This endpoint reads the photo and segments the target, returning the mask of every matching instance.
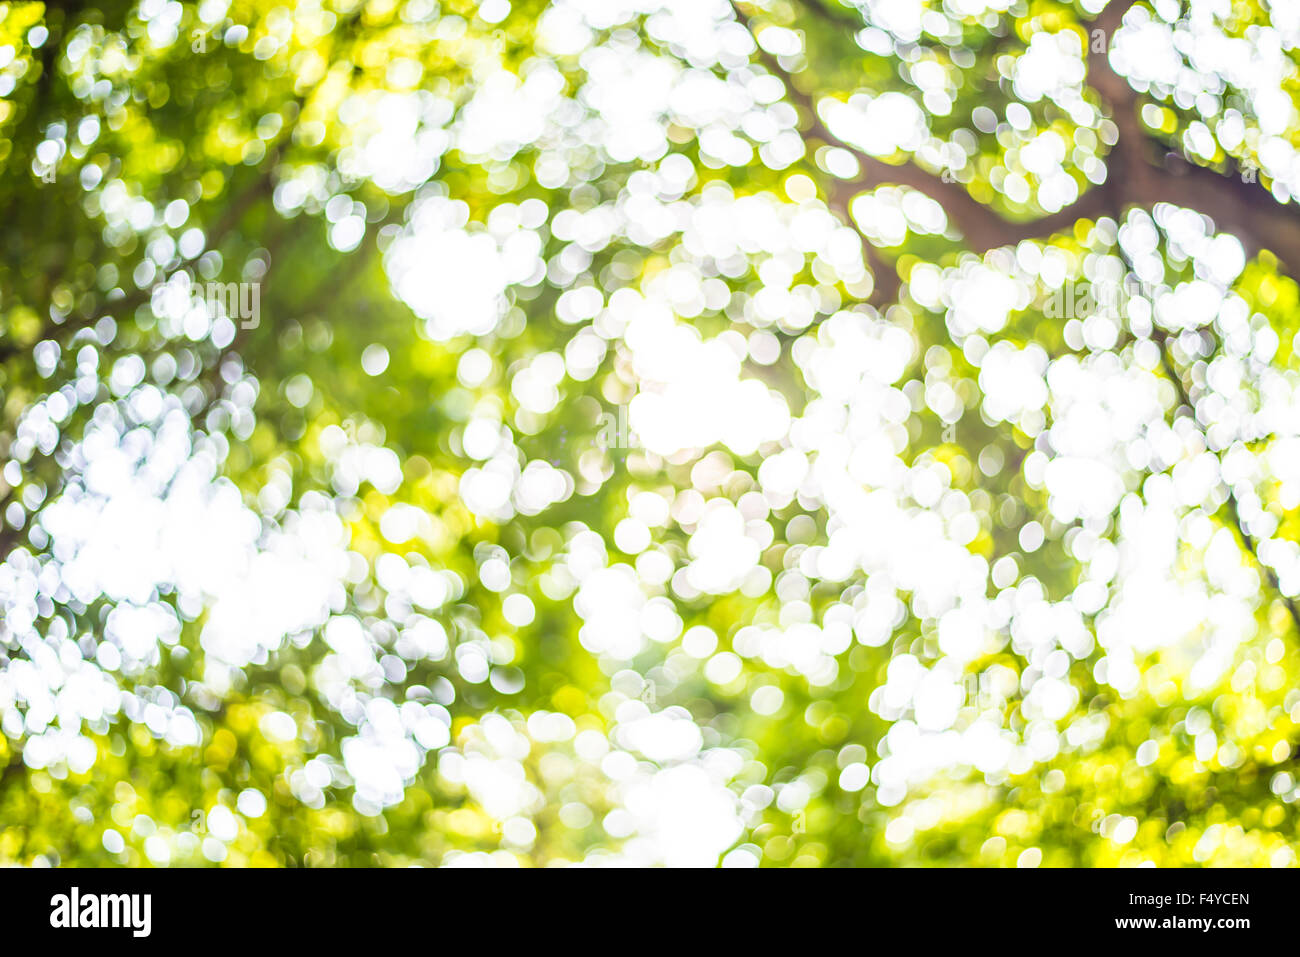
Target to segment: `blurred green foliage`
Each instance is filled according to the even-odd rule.
[[[930,777],[882,798],[880,767],[914,712],[877,706],[900,657],[934,670],[945,658],[938,617],[903,589],[885,638],[844,640],[827,682],[745,646],[746,629],[855,622],[874,573],[819,574],[817,554],[845,524],[823,500],[799,492],[761,512],[769,534],[745,583],[703,594],[670,576],[699,556],[691,494],[738,503],[766,487],[759,470],[788,440],[740,453],[722,443],[666,454],[599,441],[607,420],[639,393],[635,354],[613,329],[590,375],[561,377],[559,401],[539,414],[522,401],[517,376],[545,353],[566,357],[592,319],[561,297],[591,286],[604,309],[621,289],[649,293],[677,265],[695,262],[721,294],[679,315],[706,340],[739,331],[744,370],[813,422],[823,386],[809,381],[813,349],[840,350],[832,315],[856,316],[906,332],[909,357],[892,390],[908,399],[893,453],[910,469],[939,469],[978,525],[963,545],[983,566],[988,600],[1031,594],[1065,605],[1089,577],[1082,542],[1121,543],[1120,509],[1101,523],[1059,518],[1031,460],[1056,455],[1045,419],[981,416],[983,352],[953,330],[952,303],[919,295],[919,277],[978,268],[957,234],[911,220],[900,245],[865,228],[868,275],[849,276],[809,253],[783,278],[821,303],[811,317],[758,322],[751,303],[773,280],[756,254],[723,264],[690,247],[679,224],[642,237],[624,226],[586,239],[561,213],[614,210],[642,175],[683,159],[683,204],[720,189],[795,209],[830,205],[847,178],[814,132],[797,156],[777,159],[755,127],[738,129],[742,158],[722,162],[681,109],[646,119],[665,133],[658,155],[614,155],[594,131],[621,106],[591,102],[608,66],[592,50],[658,58],[743,88],[772,58],[730,35],[731,60],[704,58],[689,30],[739,29],[727,4],[674,5],[683,33],[647,27],[659,9],[592,10],[575,46],[542,37],[548,7],[534,0],[341,0],[105,3],[0,3],[0,459],[11,464],[0,481],[3,669],[50,654],[101,662],[123,697],[101,720],[40,716],[16,677],[0,696],[0,861],[23,864],[431,865],[479,851],[531,865],[613,858],[633,832],[617,822],[634,774],[605,753],[630,714],[666,712],[699,728],[701,750],[737,756],[725,784],[741,826],[722,848],[768,865],[1156,865],[1294,863],[1299,660],[1293,615],[1223,496],[1181,507],[1184,530],[1203,519],[1213,531],[1178,536],[1171,574],[1219,594],[1205,556],[1217,530],[1237,544],[1253,626],[1209,685],[1188,678],[1216,636],[1211,624],[1137,652],[1138,681],[1117,691],[1095,636],[1105,600],[1076,615],[1087,637],[1048,664],[1010,611],[955,678],[954,736],[982,721],[1010,734],[1025,756],[1034,733],[1054,741],[1037,756],[985,773],[960,749]],[[212,609],[163,576],[147,599],[170,609],[178,628],[135,666],[114,668],[95,656],[119,597],[59,585],[66,562],[42,509],[85,484],[87,430],[114,418],[159,435],[131,403],[147,385],[188,418],[194,456],[208,456],[267,530],[290,526],[289,513],[321,508],[338,517],[350,563],[328,612],[363,622],[374,665],[343,680],[321,619],[244,662],[212,662]],[[1092,12],[1057,2],[915,4],[927,17],[915,43],[862,33],[870,18],[833,0],[744,5],[750,28],[797,30],[799,52],[772,54],[805,92],[840,100],[900,91],[925,108],[929,140],[953,146],[946,154],[900,149],[886,163],[916,162],[1012,223],[1054,212],[1007,182],[1034,182],[1017,158],[1033,137],[1054,130],[1071,151],[1066,173],[1081,190],[1105,155],[1107,121],[1044,96],[1021,102],[1011,76],[1037,34],[1070,32],[1087,44]],[[459,201],[469,233],[484,232],[494,211],[540,200],[540,278],[508,283],[490,331],[441,335],[402,298],[391,252],[421,202]],[[1026,289],[1002,327],[978,338],[1082,365],[1109,358],[1147,373],[1189,455],[1207,449],[1203,428],[1146,348],[1154,339],[1125,327],[1099,346],[1044,310],[1051,289],[1016,278]],[[666,635],[623,657],[588,648],[574,602],[573,543],[589,532],[679,619]],[[425,747],[397,802],[360,799],[346,751],[370,699],[442,707],[449,741]],[[519,463],[544,462],[570,476],[570,493],[538,510],[488,518],[463,500],[465,476],[486,458],[466,452],[466,425],[487,410],[510,428]],[[542,63],[562,80],[560,131],[478,153],[464,146],[464,113],[503,74],[531,76]],[[256,327],[191,333],[152,309],[151,289],[181,272],[203,281],[261,283]],[[367,139],[395,120],[379,108],[383,95],[423,97],[421,135],[452,134],[417,181],[378,181]],[[1234,294],[1277,335],[1272,372],[1296,383],[1297,286],[1265,252],[1235,278]],[[1079,279],[1090,261],[1118,261],[1117,210],[1042,239]],[[671,572],[658,577],[614,531],[647,491],[672,506],[672,517],[650,531]],[[383,556],[449,575],[447,600],[420,610],[378,580]],[[23,760],[31,738],[55,726],[94,743],[90,767]],[[394,451],[401,481],[340,480],[339,443]],[[1133,457],[1121,473],[1127,502],[1156,498],[1180,464]],[[1283,544],[1300,540],[1285,477],[1263,474],[1256,491]],[[1211,323],[1200,354],[1185,332],[1169,353],[1198,389],[1226,334]],[[441,655],[395,652],[399,633],[417,617],[436,621],[450,643]],[[1198,119],[1174,100],[1141,115],[1152,138],[1171,145]],[[1046,667],[1073,690],[1068,709],[1050,719],[1025,709]],[[142,716],[147,705],[192,714],[200,742],[179,745]],[[1163,240],[1155,251],[1169,289],[1196,276],[1192,259]],[[1266,4],[1236,3],[1221,29],[1238,38],[1266,20]],[[468,785],[456,757],[483,753],[506,783]],[[382,525],[398,504],[419,510],[420,533],[394,542]],[[949,384],[965,414],[955,426],[924,399],[934,382]],[[31,416],[56,393],[68,400],[50,441]],[[718,648],[686,654],[683,635],[703,625]],[[763,96],[808,127],[808,112],[768,86]],[[113,378],[131,356],[149,371],[120,389]],[[567,715],[566,734],[538,734],[537,715]],[[639,754],[631,763],[649,776],[678,762]],[[504,555],[509,585],[489,585],[484,568]],[[1015,255],[988,255],[987,268],[1016,276]],[[483,377],[465,374],[471,349],[491,358]],[[492,787],[520,796],[515,810],[494,810]],[[35,610],[30,627],[11,620],[25,594]],[[527,596],[532,614],[506,614],[511,595]],[[359,242],[339,231],[347,217],[361,218]],[[532,743],[520,751],[485,716]],[[1024,546],[1027,523],[1044,530],[1042,545]],[[1037,624],[1053,651],[1065,632]]]

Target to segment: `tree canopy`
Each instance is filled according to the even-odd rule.
[[[482,0],[108,0],[95,4],[0,2],[0,862],[93,865],[1094,865],[1295,864],[1300,728],[1300,261],[1300,22],[1292,5],[1262,0]]]

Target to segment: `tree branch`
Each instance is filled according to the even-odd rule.
[[[1139,126],[1137,92],[1111,68],[1108,53],[1098,51],[1088,44],[1088,76],[1094,89],[1107,101],[1121,136],[1107,163],[1111,171],[1107,185],[1119,181],[1114,172],[1122,174],[1126,188],[1136,186],[1152,201],[1166,201],[1190,208],[1214,206],[1238,204],[1247,211],[1257,209],[1262,200],[1276,212],[1283,210],[1260,189],[1232,190],[1242,195],[1235,201],[1224,194],[1225,185],[1240,187],[1247,184],[1202,167],[1185,164],[1181,181],[1171,185],[1171,178],[1153,175],[1154,167],[1140,155],[1141,145],[1147,141]],[[1300,633],[1300,605],[1281,590],[1281,582],[1275,570],[1260,558],[1258,543],[1244,525],[1235,491],[1222,480],[1228,517],[1241,543],[1263,573],[1274,593],[1281,599]],[[1150,336],[1159,348],[1162,371],[1174,386],[1180,407],[1185,407],[1196,428],[1204,435],[1195,411],[1195,403],[1172,354],[1167,331],[1154,325]],[[1135,0],[1113,0],[1093,23],[1105,33],[1105,49]],[[1242,238],[1242,211],[1224,207],[1219,213],[1209,212],[1219,228],[1228,230]],[[1125,201],[1127,190],[1114,190],[1117,218]],[[1189,184],[1194,185],[1201,202],[1195,204],[1182,195]],[[1116,248],[1131,273],[1133,265],[1121,246]],[[1178,198],[1162,198],[1178,192]],[[1117,161],[1111,167],[1111,156]]]
[[[1127,206],[1148,207],[1163,201],[1209,215],[1217,229],[1236,235],[1250,257],[1267,247],[1292,270],[1300,271],[1300,219],[1295,210],[1279,203],[1266,191],[1235,175],[1191,163],[1165,148],[1140,125],[1138,93],[1110,64],[1111,39],[1137,0],[1113,0],[1092,22],[1094,31],[1102,31],[1102,44],[1084,41],[1089,84],[1109,108],[1120,135],[1107,157],[1107,182],[1087,190],[1074,203],[1054,213],[1023,222],[1011,221],[973,198],[961,183],[949,182],[909,160],[896,165],[869,154],[831,132],[818,113],[813,94],[799,86],[798,77],[782,67],[778,59],[760,48],[757,56],[766,68],[785,82],[791,102],[807,117],[807,135],[850,151],[858,159],[864,174],[856,181],[836,181],[831,205],[845,213],[854,195],[889,182],[915,189],[941,205],[950,222],[961,232],[966,247],[977,253],[1034,239],[1043,239],[1070,228],[1077,221],[1123,210]],[[811,10],[840,24],[844,20],[818,5]],[[733,0],[737,20],[750,28],[750,20]]]
[[[921,192],[942,206],[948,218],[961,233],[968,247],[977,252],[1014,244],[1026,239],[1041,238],[1070,227],[1079,219],[1094,214],[1106,205],[1095,189],[1086,193],[1074,204],[1056,213],[1025,222],[1016,222],[1003,218],[994,209],[975,200],[963,185],[926,170],[910,160],[899,164],[892,164],[868,153],[831,132],[818,111],[812,94],[800,87],[797,76],[784,69],[777,58],[760,47],[757,55],[768,71],[784,81],[790,101],[807,117],[806,134],[821,142],[848,150],[859,162],[863,175],[855,181],[837,180],[829,190],[831,206],[853,223],[848,211],[852,198],[868,189],[887,184],[903,185]],[[738,20],[753,32],[750,19],[733,0],[733,9]]]
[[[1147,207],[1164,202],[1195,210],[1213,218],[1216,229],[1236,235],[1250,258],[1267,247],[1293,271],[1300,271],[1300,217],[1292,206],[1278,203],[1270,193],[1232,171],[1224,172],[1188,162],[1179,152],[1168,151],[1144,131],[1139,118],[1140,96],[1127,81],[1114,70],[1109,57],[1113,37],[1136,0],[1113,0],[1092,23],[1104,34],[1103,50],[1097,50],[1091,42],[1085,46],[1089,83],[1108,105],[1119,131],[1119,141],[1107,158],[1108,174],[1107,186],[1116,194],[1116,209],[1128,204]]]

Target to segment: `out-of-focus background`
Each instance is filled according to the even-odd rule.
[[[1300,651],[1300,367],[1296,360],[1300,247],[1296,5],[1255,0],[1080,0],[559,0],[204,0],[0,5],[0,861],[45,865],[1144,865],[1295,864]]]

